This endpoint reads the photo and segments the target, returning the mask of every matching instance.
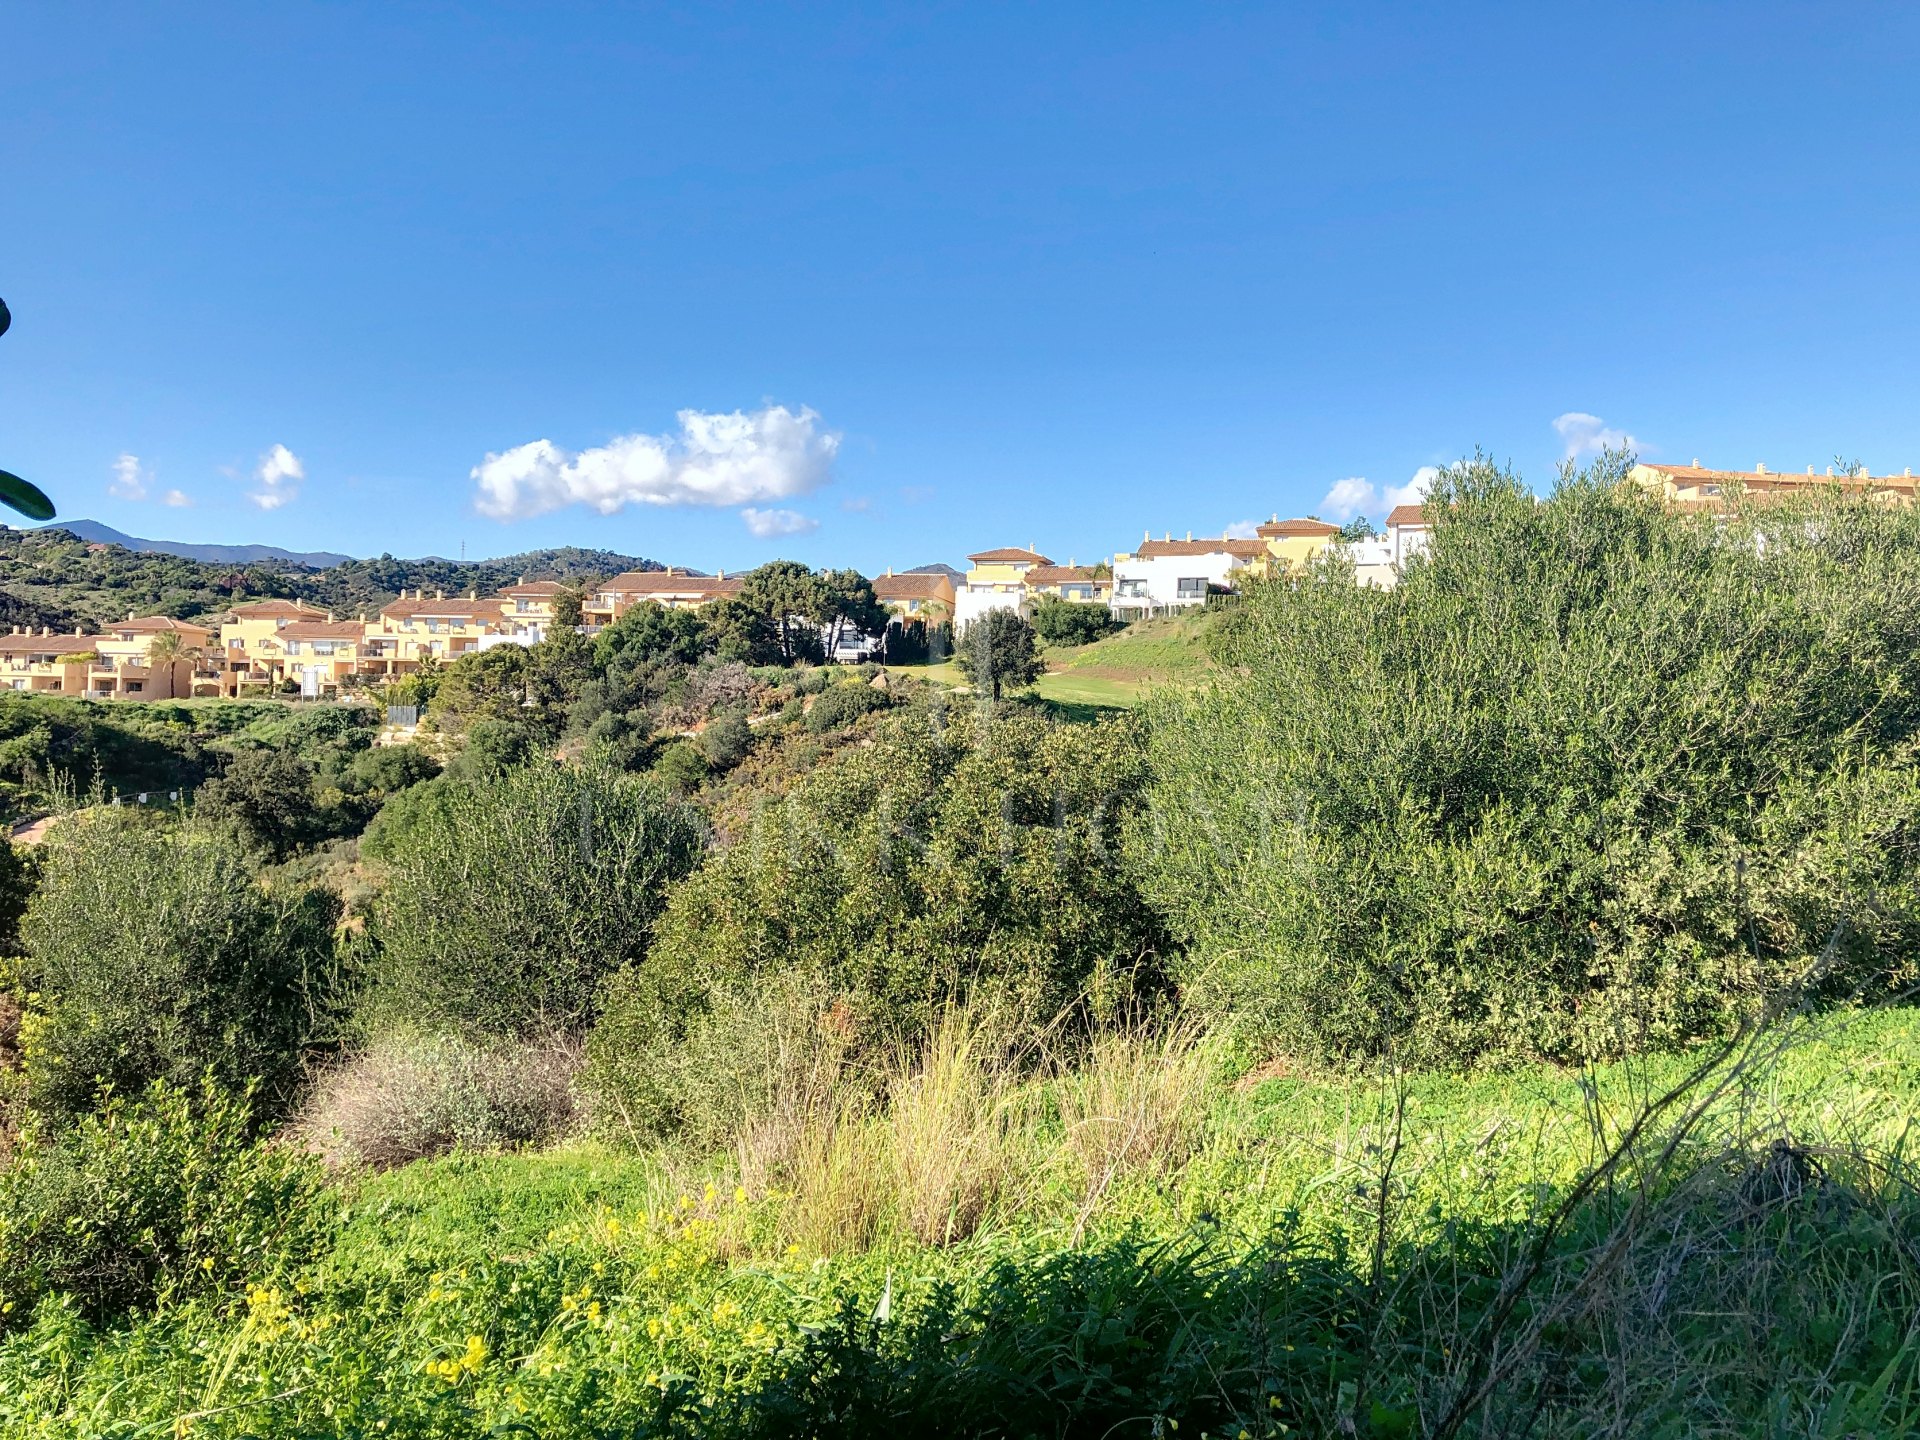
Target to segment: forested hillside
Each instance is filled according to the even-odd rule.
[[[27,530],[0,527],[0,623],[90,629],[134,612],[191,618],[213,614],[242,597],[282,597],[302,599],[344,615],[376,610],[404,588],[489,593],[524,576],[563,580],[590,580],[629,570],[659,569],[656,561],[599,550],[565,546],[471,563],[437,559],[407,560],[385,555],[318,570],[298,565],[258,562],[242,566],[209,563],[88,543],[58,529]]]

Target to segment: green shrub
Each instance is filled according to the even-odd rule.
[[[731,769],[745,759],[752,746],[753,735],[746,711],[742,709],[723,711],[700,734],[700,746],[712,769],[723,771]]]
[[[866,714],[888,708],[891,699],[888,693],[865,684],[846,683],[832,686],[816,697],[806,713],[806,727],[816,734],[850,725]]]
[[[687,795],[697,790],[711,770],[706,756],[700,746],[688,740],[675,740],[663,748],[653,765],[654,772],[665,785],[678,795]]]
[[[68,1130],[29,1140],[0,1172],[0,1329],[23,1323],[41,1297],[63,1295],[93,1322],[111,1322],[166,1301],[225,1291],[312,1257],[330,1237],[338,1220],[318,1160],[285,1145],[254,1141],[248,1103],[208,1078],[192,1091],[157,1081],[135,1098],[115,1094]]]
[[[1228,624],[1221,676],[1209,689],[1163,695],[1153,713],[1154,823],[1138,834],[1139,872],[1187,942],[1186,995],[1210,1016],[1235,1016],[1271,1046],[1319,1057],[1390,1052],[1417,1064],[1542,1057],[1566,1061],[1684,1043],[1743,1017],[1813,969],[1818,993],[1876,992],[1910,983],[1920,928],[1920,513],[1840,502],[1754,507],[1721,524],[1615,488],[1624,465],[1615,457],[1540,502],[1484,461],[1451,473],[1428,504],[1438,521],[1429,549],[1390,591],[1359,588],[1337,560],[1300,579],[1254,586]]]
[[[28,1091],[37,1107],[61,1114],[89,1109],[104,1083],[125,1094],[162,1078],[186,1086],[208,1070],[231,1089],[259,1081],[261,1110],[274,1116],[289,1102],[307,1051],[329,1035],[340,984],[332,937],[340,902],[328,892],[264,886],[232,839],[197,825],[170,825],[128,810],[96,809],[63,819],[41,845],[42,882],[23,919],[28,985],[36,993],[26,1032]]]
[[[1120,864],[1117,828],[1138,808],[1146,778],[1137,730],[1125,720],[1062,726],[1031,712],[995,718],[905,710],[878,729],[871,747],[851,749],[800,778],[786,794],[744,819],[744,833],[673,892],[647,964],[611,985],[586,1080],[602,1112],[672,1116],[689,1105],[685,1087],[647,1074],[651,1061],[704,1030],[706,1014],[739,1009],[761,977],[790,976],[833,997],[861,1043],[872,1046],[920,1033],[953,999],[973,998],[1029,1023],[1052,1019],[1093,991],[1105,996],[1151,976],[1162,941],[1159,923]]]
[[[1056,596],[1043,596],[1036,605],[1031,618],[1034,630],[1040,639],[1052,645],[1075,646],[1095,642],[1118,628],[1111,612],[1105,604],[1069,601]]]
[[[1034,627],[1013,609],[993,609],[984,613],[961,629],[953,660],[974,688],[998,702],[1007,689],[1021,689],[1033,683],[1045,669],[1038,657]]]
[[[232,757],[220,774],[204,783],[193,797],[196,818],[207,824],[229,829],[247,847],[281,860],[292,850],[323,835],[323,824],[315,804],[315,769],[307,760],[290,750],[243,750]]]
[[[575,1030],[591,1016],[593,992],[602,974],[646,956],[655,917],[672,882],[692,868],[704,851],[704,830],[697,813],[646,780],[594,763],[566,766],[543,762],[514,768],[485,783],[450,786],[413,814],[403,831],[379,837],[386,878],[370,927],[379,945],[368,1019],[500,1035]]]

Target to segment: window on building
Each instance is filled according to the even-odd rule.
[[[1124,598],[1144,598],[1147,594],[1147,585],[1145,579],[1132,578],[1120,580],[1117,585],[1117,594]]]
[[[1204,577],[1183,577],[1178,579],[1176,590],[1177,598],[1184,600],[1205,598],[1208,588],[1208,580]]]

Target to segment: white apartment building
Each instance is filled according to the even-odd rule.
[[[1264,562],[1270,554],[1266,543],[1257,539],[1173,539],[1169,536],[1157,542],[1147,537],[1132,555],[1117,555],[1113,562],[1113,590],[1109,605],[1115,617],[1124,621],[1170,613],[1202,605],[1213,590],[1231,588],[1233,574],[1250,563]]]

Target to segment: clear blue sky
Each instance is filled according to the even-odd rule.
[[[62,508],[139,534],[369,552],[490,554],[574,542],[729,570],[781,555],[878,571],[1013,542],[1084,560],[1156,534],[1318,509],[1338,480],[1375,509],[1420,469],[1484,445],[1544,486],[1567,445],[1602,428],[1632,435],[1648,457],[1799,469],[1845,452],[1879,471],[1920,464],[1920,109],[1913,98],[1920,6],[1806,4],[662,6],[275,4],[12,5],[0,12],[0,288],[17,321],[0,346],[0,465],[40,482]],[[710,464],[685,453],[679,411],[746,417],[708,423]],[[572,496],[672,500],[600,513]]]

